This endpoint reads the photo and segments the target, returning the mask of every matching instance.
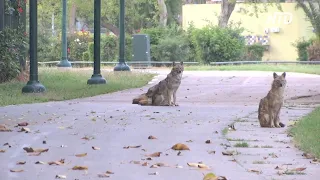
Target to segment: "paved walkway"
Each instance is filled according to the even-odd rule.
[[[183,81],[178,92],[178,98],[179,107],[144,107],[131,104],[132,98],[147,89],[151,84],[141,89],[134,89],[88,98],[59,102],[54,102],[4,107],[0,108],[0,121],[15,131],[11,132],[1,132],[0,144],[9,143],[12,147],[4,146],[0,147],[7,151],[0,154],[1,161],[0,166],[1,180],[35,180],[54,179],[56,175],[66,175],[68,179],[77,179],[81,180],[98,179],[98,174],[111,171],[110,179],[122,179],[139,180],[143,179],[166,180],[188,179],[193,180],[202,179],[204,173],[213,172],[230,180],[265,179],[279,179],[315,180],[320,179],[320,165],[310,164],[308,159],[304,159],[301,152],[296,149],[285,132],[286,128],[278,129],[263,129],[258,126],[257,117],[258,100],[265,95],[269,89],[273,74],[269,72],[185,72]],[[313,107],[320,103],[320,76],[291,73],[287,73],[288,84],[286,100],[286,107],[282,109],[281,119],[286,125],[311,111]],[[284,169],[306,167],[302,175],[278,175],[278,167]],[[35,148],[49,148],[49,151],[37,156],[30,156],[22,148],[29,146]],[[185,143],[191,151],[184,151],[178,156],[176,151],[170,149],[175,143]],[[30,133],[17,132],[20,128],[15,126],[18,122],[29,121]],[[197,163],[202,162],[209,166],[210,170],[188,167],[187,163]],[[65,159],[64,165],[34,164],[38,161],[48,162]],[[249,148],[237,148],[232,146],[238,141],[245,141],[249,144]],[[156,152],[163,152],[160,156],[147,161],[146,156]],[[234,122],[236,131],[230,131],[225,134],[221,132]],[[75,166],[88,166],[88,171],[70,170]],[[223,156],[222,152],[234,150],[239,153],[232,156]],[[149,168],[155,163],[163,163],[169,167]],[[155,82],[163,78],[168,71],[161,71]],[[142,147],[125,149],[122,147],[138,145]],[[25,171],[12,173],[10,169],[22,169]],[[86,157],[76,157],[75,154],[87,153]],[[15,165],[19,161],[26,161],[25,165]],[[305,95],[316,95],[309,98],[297,97]],[[151,135],[158,138],[151,140],[147,138]],[[93,150],[92,146],[100,147],[100,150]],[[252,169],[261,173],[250,172]],[[204,142],[210,140],[210,145]],[[146,161],[148,166],[142,166]],[[154,172],[158,175],[148,175]]]

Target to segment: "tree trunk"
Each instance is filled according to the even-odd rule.
[[[167,8],[164,0],[158,0],[158,3],[160,11],[160,25],[164,27],[167,25],[167,19],[168,17],[167,12]]]
[[[76,13],[76,9],[77,9],[75,4],[73,2],[71,9],[69,19],[69,33],[74,33],[75,29],[75,23]]]
[[[119,32],[119,28],[118,28],[114,25],[110,23],[108,23],[102,20],[101,22],[101,26],[108,29],[109,30],[117,36],[119,36],[120,30]]]
[[[219,27],[227,27],[229,19],[235,7],[236,3],[236,1],[234,0],[222,0],[221,5],[221,12],[219,18]]]

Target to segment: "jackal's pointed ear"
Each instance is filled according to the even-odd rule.
[[[274,79],[278,77],[278,76],[274,71],[273,75]]]
[[[175,61],[173,61],[172,66],[175,66]]]
[[[282,77],[285,78],[286,76],[286,72],[283,72]]]
[[[180,64],[183,65],[183,62],[181,60]]]

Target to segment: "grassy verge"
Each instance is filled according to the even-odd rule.
[[[39,79],[41,83],[45,86],[47,91],[43,94],[21,94],[22,87],[27,83],[17,82],[12,82],[0,84],[0,106],[30,103],[53,101],[57,101],[73,99],[78,98],[88,97],[96,95],[108,93],[131,88],[135,88],[140,87],[147,84],[151,80],[154,75],[153,74],[130,72],[102,72],[103,77],[107,79],[107,84],[103,85],[87,85],[87,80],[92,76],[92,70],[83,70],[75,69],[67,71],[63,71],[51,68],[40,68],[39,71]]]
[[[290,131],[293,135],[295,143],[304,151],[308,153],[310,153],[314,155],[318,158],[320,158],[320,107],[318,107],[311,113],[301,119]]]
[[[187,66],[186,65],[185,70],[190,71],[210,71],[214,70],[225,71],[231,70],[242,71],[264,71],[285,72],[295,72],[313,74],[319,74],[320,76],[320,65],[282,65],[262,64],[254,64],[252,65],[230,65],[212,66],[208,65],[198,66]]]

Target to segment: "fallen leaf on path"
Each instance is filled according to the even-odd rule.
[[[307,153],[303,153],[303,155],[301,155],[308,159],[313,159],[315,157],[311,154]]]
[[[148,166],[148,164],[149,163],[145,162],[141,165],[144,166]]]
[[[136,164],[140,164],[140,161],[130,161],[130,163]]]
[[[110,171],[106,171],[106,174],[114,174],[114,172]]]
[[[147,160],[154,160],[150,157],[149,157],[147,158],[145,159]]]
[[[203,179],[204,180],[216,180],[219,178],[213,173],[209,173],[205,175]]]
[[[100,150],[100,148],[98,147],[92,146],[92,149],[95,150]]]
[[[11,132],[12,130],[8,128],[4,125],[0,125],[0,132]]]
[[[63,165],[64,163],[64,159],[62,159],[58,161],[53,161],[47,163],[50,165]]]
[[[191,140],[187,140],[189,141],[185,141],[188,142],[194,142]]]
[[[160,157],[160,154],[163,152],[156,152],[149,155],[145,155],[148,157]]]
[[[160,173],[157,172],[153,172],[155,173],[149,173],[149,175],[158,175]]]
[[[283,169],[278,166],[277,165],[275,169],[277,170],[281,170]]]
[[[30,128],[22,127],[20,131],[17,132],[24,132],[29,133],[31,131]]]
[[[205,169],[210,169],[207,165],[203,164],[198,164],[198,168]]]
[[[177,156],[180,156],[181,155],[181,151],[180,150],[177,154]]]
[[[19,165],[23,165],[26,164],[26,161],[19,161],[15,164]]]
[[[216,151],[208,151],[209,154],[215,154]]]
[[[127,146],[123,147],[124,149],[135,148],[140,148],[141,146],[142,145],[139,145],[135,146]]]
[[[56,175],[56,177],[54,178],[59,179],[66,179],[68,177],[65,175]]]
[[[229,151],[225,151],[227,152],[222,152],[223,155],[228,156],[232,156],[233,154],[233,152]]]
[[[41,155],[41,152],[31,152],[33,153],[28,153],[29,156],[37,156]]]
[[[23,172],[25,170],[21,169],[17,169],[15,170],[11,169],[10,172]]]
[[[210,140],[206,140],[205,142],[206,144],[210,144],[212,142]]]
[[[75,166],[71,169],[74,170],[88,170],[88,167],[84,166]]]
[[[82,157],[87,156],[87,153],[82,153],[84,154],[77,154],[74,156],[78,157]]]
[[[249,172],[258,173],[256,174],[261,174],[263,172],[256,170],[249,170]]]
[[[303,168],[297,168],[290,170],[293,171],[300,171],[298,172],[303,171],[307,168],[301,167]]]
[[[101,178],[105,178],[110,177],[108,174],[104,173],[105,174],[98,174],[98,177]]]
[[[309,162],[312,164],[320,164],[320,161],[316,159],[314,159]]]
[[[36,162],[34,163],[36,164],[48,164],[46,162],[38,161]]]
[[[31,153],[35,152],[33,153],[40,152],[38,153],[48,152],[49,149],[45,149],[41,148],[37,149],[34,149],[30,147],[25,147],[23,148],[27,153]]]
[[[180,143],[175,144],[174,147],[173,145],[171,149],[176,150],[190,150],[188,146],[184,144]]]
[[[29,125],[28,122],[21,122],[20,124],[19,122],[17,126],[28,126]]]
[[[9,143],[5,143],[5,144],[2,145],[4,146],[10,146]]]
[[[2,153],[6,152],[6,150],[0,149],[0,153]]]
[[[151,135],[147,138],[150,139],[157,139],[157,138]]]
[[[198,167],[199,163],[187,163],[188,166],[193,167]]]
[[[160,166],[158,166],[154,164],[155,165],[151,165],[150,168],[158,168]]]

